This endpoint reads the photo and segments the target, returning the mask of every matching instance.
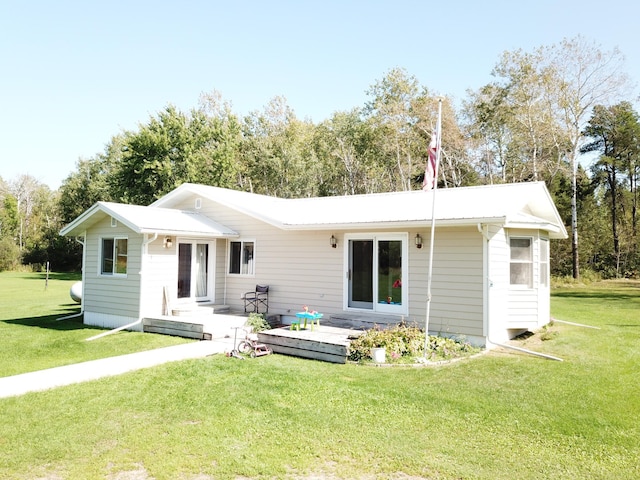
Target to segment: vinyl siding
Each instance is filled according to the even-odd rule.
[[[288,231],[277,228],[203,198],[201,212],[209,217],[241,234],[237,240],[255,241],[254,261],[256,272],[252,275],[238,275],[228,274],[228,243],[225,239],[216,242],[216,300],[238,309],[244,309],[243,294],[254,289],[256,284],[270,284],[269,299],[269,310],[284,314],[293,314],[306,305],[327,315],[342,312],[343,290],[343,245],[342,235],[334,231]],[[175,208],[194,209],[194,199],[175,206]],[[329,246],[329,238],[333,233],[338,239],[338,248],[334,249]]]
[[[534,329],[538,327],[539,313],[538,309],[540,304],[539,297],[539,280],[540,276],[539,259],[539,232],[532,230],[508,231],[509,237],[529,237],[533,239],[532,248],[533,272],[533,287],[529,288],[518,286],[510,286],[507,305],[508,311],[508,328],[529,328]],[[509,268],[509,262],[507,262],[507,268]]]
[[[86,312],[85,320],[93,314],[96,318],[101,315],[123,318],[125,323],[132,318],[138,319],[140,287],[141,250],[142,236],[136,234],[127,228],[120,225],[111,227],[111,219],[107,217],[96,224],[88,231],[85,243],[86,253],[86,260],[83,290],[84,311]],[[103,237],[124,237],[128,238],[127,253],[127,276],[100,275],[100,245]]]
[[[489,237],[488,254],[488,301],[487,312],[488,318],[487,333],[490,338],[501,342],[507,340],[508,307],[510,279],[509,263],[510,259],[510,250],[506,231],[499,226],[489,225],[487,232]]]
[[[282,230],[203,198],[200,212],[241,234],[239,240],[255,241],[255,275],[230,275],[226,273],[228,249],[227,241],[218,241],[217,289],[226,291],[224,302],[234,308],[244,308],[242,296],[245,292],[253,290],[256,284],[269,284],[269,311],[292,315],[305,305],[322,312],[327,316],[344,312],[344,295],[347,279],[347,268],[344,264],[345,232],[333,231],[292,231]],[[483,307],[482,268],[482,235],[474,228],[437,229],[434,257],[430,330],[467,335],[482,335]],[[423,249],[417,249],[413,241],[418,230],[408,231],[409,313],[405,320],[423,325],[426,311],[427,272],[429,248],[429,233],[428,229],[419,231],[423,239]],[[194,199],[174,206],[175,208],[190,209],[194,208]],[[332,234],[336,236],[339,245],[334,249],[328,243]],[[385,229],[382,233],[407,233],[407,230]]]
[[[174,236],[172,248],[164,248],[164,236],[162,236],[147,245],[147,254],[143,266],[143,293],[141,303],[141,315],[146,316],[161,315],[163,312],[163,303],[164,287],[169,286],[170,298],[174,299],[176,295],[177,275],[177,254],[176,256],[177,243]]]
[[[481,234],[474,228],[439,228],[435,232],[431,306],[429,328],[431,332],[477,336],[483,336],[483,287],[482,283],[483,261],[483,247]],[[426,310],[428,283],[428,263],[430,234],[428,230],[419,232],[424,240],[423,249],[417,249],[413,243],[416,231],[411,231],[409,236],[410,240],[409,250],[410,300],[409,321],[424,325]]]

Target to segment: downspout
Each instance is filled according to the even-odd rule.
[[[491,281],[489,278],[489,269],[490,265],[489,258],[489,245],[488,226],[478,223],[477,226],[479,232],[483,238],[483,296],[484,300],[483,313],[483,328],[486,333],[486,337],[488,338],[489,327],[490,303],[490,295]]]
[[[76,242],[80,243],[82,246],[82,270],[81,281],[83,288],[83,295],[80,304],[81,308],[79,313],[73,314],[59,318],[55,321],[60,321],[78,317],[84,315],[84,299],[85,273],[85,268],[86,250],[85,246],[86,238],[86,230],[83,237],[83,241],[79,240],[79,235],[74,238]]]
[[[224,275],[224,279],[223,298],[223,304],[226,305],[227,301],[227,283],[228,275],[229,269],[228,271],[229,253],[228,249],[229,247],[229,238],[224,238],[225,243],[224,247],[225,247]]]
[[[489,335],[490,330],[489,327],[489,297],[490,299],[489,290],[492,286],[488,275],[485,279],[485,286],[482,290],[486,290],[485,300],[486,306],[485,306],[487,341],[492,344],[503,348],[510,349],[536,356],[557,361],[564,361],[561,358],[529,350],[511,345],[496,342],[492,341]],[[477,227],[486,242],[486,261],[487,271],[490,265],[489,258],[489,246],[488,225],[483,225],[478,223]]]
[[[118,327],[114,329],[110,330],[89,338],[85,341],[90,341],[98,339],[103,337],[132,327],[142,323],[143,318],[140,314],[142,309],[142,287],[143,283],[142,281],[147,250],[149,244],[157,239],[159,233],[154,233],[153,237],[144,241],[142,244],[141,250],[142,256],[141,256],[140,283],[139,306],[139,316],[138,320],[126,325]]]

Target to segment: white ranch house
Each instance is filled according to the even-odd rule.
[[[285,199],[195,184],[184,184],[147,207],[98,202],[60,231],[62,235],[76,237],[83,245],[83,311],[85,324],[109,328],[124,327],[140,330],[144,318],[163,316],[172,307],[206,303],[243,311],[243,294],[259,284],[269,285],[269,313],[280,314],[285,323],[306,305],[325,317],[366,316],[373,323],[407,322],[425,326],[429,249],[433,192],[415,191],[332,197]],[[432,293],[429,332],[464,336],[475,344],[489,346],[548,323],[550,317],[549,240],[567,238],[567,233],[544,182],[437,189]]]

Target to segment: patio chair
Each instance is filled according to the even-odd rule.
[[[255,290],[244,294],[244,309],[245,313],[249,312],[262,313],[268,313],[268,299],[269,285],[256,285]],[[264,307],[264,312],[260,312],[260,307]]]

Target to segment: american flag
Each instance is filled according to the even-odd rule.
[[[435,187],[435,183],[437,179],[437,154],[438,146],[437,137],[437,132],[434,131],[432,134],[431,141],[428,150],[428,156],[423,183],[422,189],[426,191],[433,189]]]

